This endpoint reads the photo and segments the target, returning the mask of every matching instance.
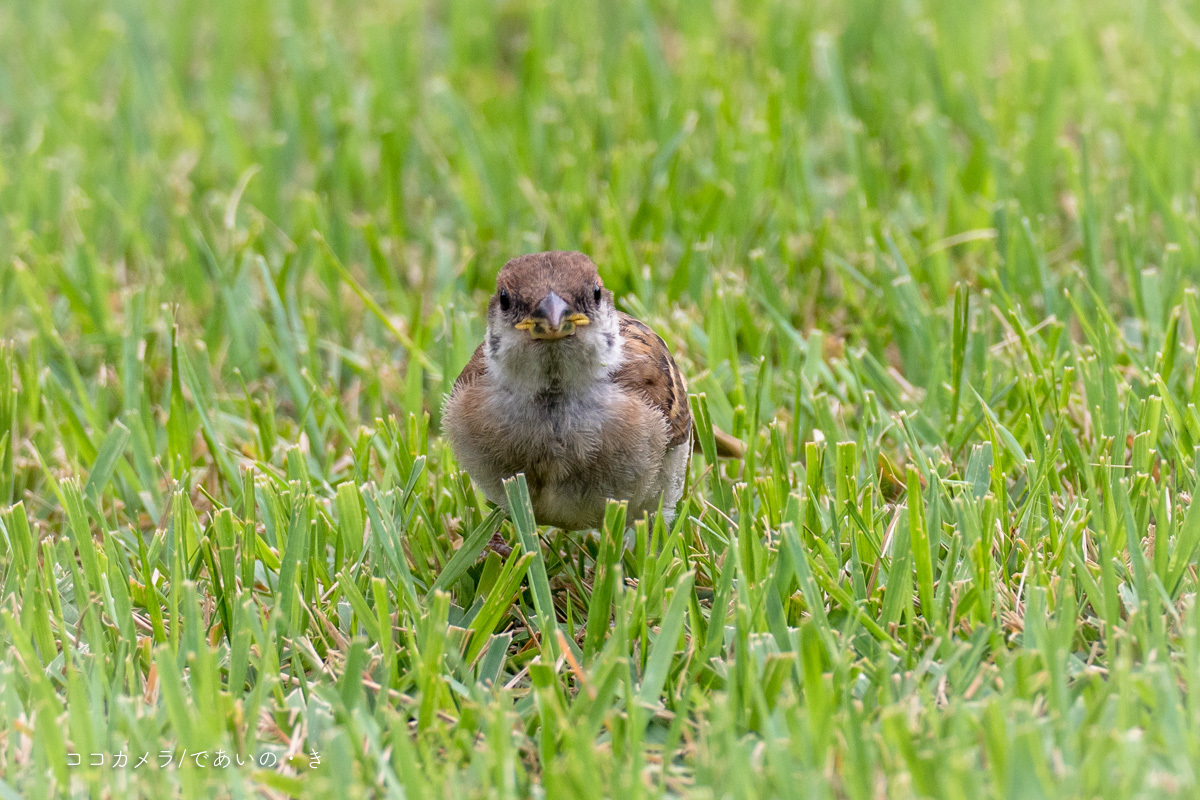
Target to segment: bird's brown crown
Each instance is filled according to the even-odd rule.
[[[604,291],[596,266],[586,254],[570,251],[549,251],[520,256],[507,262],[497,276],[497,290],[492,300],[507,315],[515,319],[522,319],[535,311],[543,300],[553,292],[564,301],[576,312],[588,314],[598,306]]]

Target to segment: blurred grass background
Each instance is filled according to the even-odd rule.
[[[1200,642],[1196,597],[1200,512],[1192,512],[1200,428],[1197,178],[1200,110],[1200,6],[1170,2],[579,2],[59,2],[0,2],[0,340],[0,712],[0,796],[770,797],[1194,797],[1200,780]],[[437,435],[441,400],[482,335],[484,301],[508,256],[553,247],[588,251],[624,307],[663,333],[689,376],[696,411],[751,444],[744,464],[696,458],[681,520],[672,532],[639,526],[635,549],[620,552],[621,510],[590,538],[536,530],[526,514],[502,523],[514,554],[476,559],[496,523]],[[158,768],[160,751],[207,753],[206,763]],[[216,769],[216,750],[281,765]]]

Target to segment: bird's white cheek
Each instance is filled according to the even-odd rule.
[[[486,354],[489,370],[499,377],[505,385],[524,386],[537,382],[541,371],[539,363],[538,352],[541,343],[533,340],[525,333],[502,324],[489,327],[488,340]]]
[[[600,361],[606,368],[609,373],[618,368],[623,360],[623,352],[619,327],[615,314],[607,314],[597,327],[596,332],[599,336],[602,348]]]
[[[487,335],[487,345],[486,350],[488,355],[496,359],[505,360],[516,350],[526,346],[528,337],[522,332],[516,331],[506,325],[489,325]]]

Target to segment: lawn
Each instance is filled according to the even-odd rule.
[[[1200,794],[1200,508],[1192,505],[1200,462],[1200,6],[1183,0],[639,1],[212,0],[0,2],[0,797],[206,797],[1179,798]],[[613,504],[602,530],[583,535],[536,527],[514,482],[512,520],[494,513],[453,459],[439,427],[443,398],[483,335],[483,309],[505,259],[544,248],[587,251],[619,301],[669,342],[689,381],[694,413],[747,443],[744,461],[717,460],[705,434],[675,526],[649,526]],[[497,528],[514,549],[506,558],[483,546]]]

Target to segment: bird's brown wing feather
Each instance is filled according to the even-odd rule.
[[[452,393],[472,384],[486,373],[486,363],[483,343],[477,349],[456,380],[452,389]]]
[[[619,313],[619,321],[623,358],[621,367],[614,375],[614,381],[622,387],[643,397],[648,404],[663,414],[668,426],[669,444],[673,446],[687,441],[691,431],[692,419],[688,404],[686,383],[665,342],[645,325],[630,315]]]

